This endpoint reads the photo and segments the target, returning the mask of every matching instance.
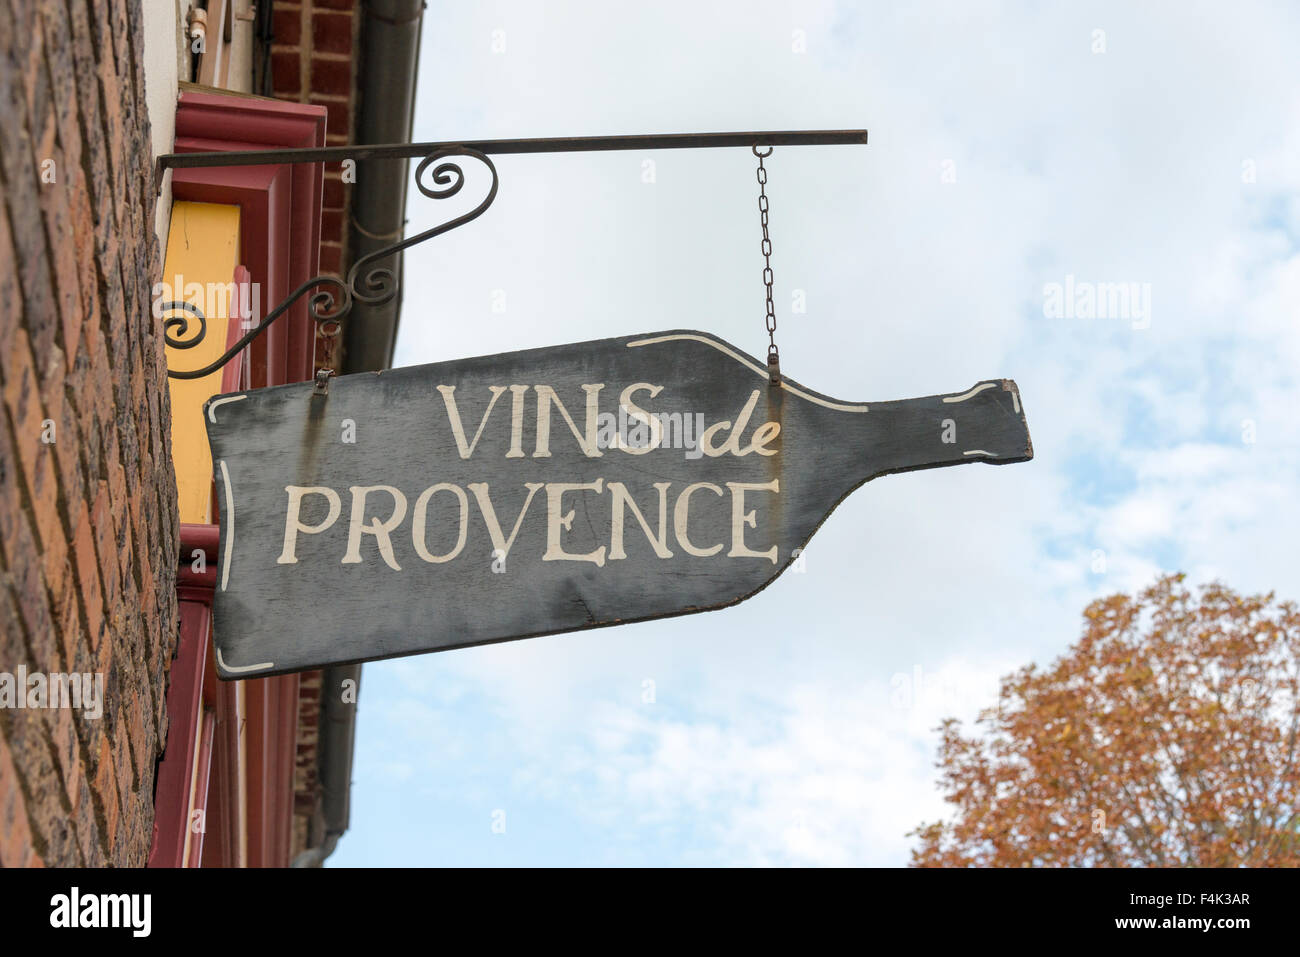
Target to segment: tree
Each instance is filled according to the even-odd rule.
[[[1300,771],[1296,765],[1300,715],[1300,610],[1291,602],[1274,603],[1273,595],[1242,597],[1218,583],[1201,589],[1199,599],[1183,585],[1184,575],[1168,575],[1135,597],[1114,594],[1086,608],[1083,638],[1046,671],[1030,665],[1002,679],[998,706],[981,713],[976,723],[982,734],[966,738],[953,718],[943,722],[938,762],[946,799],[957,809],[952,821],[926,824],[909,833],[919,839],[912,866],[1300,866]]]

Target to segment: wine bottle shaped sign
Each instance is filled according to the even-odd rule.
[[[765,365],[716,337],[697,331],[672,331],[339,377],[320,395],[306,382],[214,397],[204,406],[222,517],[213,619],[219,674],[230,680],[461,647],[723,608],[756,594],[789,566],[836,505],[859,485],[884,474],[968,463],[1009,464],[1033,457],[1018,388],[1009,380],[987,380],[955,393],[899,401],[853,402],[831,398],[788,378],[772,386]]]

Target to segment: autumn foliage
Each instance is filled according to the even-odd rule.
[[[1002,680],[999,706],[980,715],[977,736],[966,738],[955,720],[944,722],[938,763],[946,798],[956,809],[952,821],[919,826],[912,866],[1300,866],[1300,771],[1296,765],[1300,714],[1300,608],[1267,596],[1243,597],[1218,584],[1202,588],[1198,597],[1183,585],[1183,575],[1165,576],[1138,596],[1114,595],[1086,608],[1083,638],[1046,671],[1030,665]]]

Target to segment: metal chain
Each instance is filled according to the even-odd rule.
[[[764,157],[771,155],[773,148],[769,147],[762,153],[756,144],[751,150],[758,159],[757,178],[760,188],[760,192],[758,201],[762,234],[761,248],[765,264],[762,275],[766,293],[766,326],[769,336],[768,364],[770,384],[777,385],[782,381],[779,367],[779,353],[775,341],[776,320],[773,293],[773,272],[770,262],[772,248],[769,233],[769,204],[765,189],[767,178],[767,171],[763,162]]]
[[[335,342],[342,326],[337,320],[320,323],[316,329],[316,340],[323,340],[323,358],[315,373],[315,386],[312,394],[327,395],[329,378],[335,375],[334,362],[334,352]]]

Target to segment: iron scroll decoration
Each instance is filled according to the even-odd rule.
[[[446,158],[465,156],[483,163],[491,174],[491,185],[484,199],[473,209],[455,218],[375,251],[357,260],[349,269],[346,279],[322,274],[305,281],[214,362],[197,370],[168,370],[168,378],[187,380],[204,378],[222,367],[265,331],[307,293],[314,289],[308,301],[308,312],[322,338],[338,336],[343,320],[357,302],[380,306],[395,297],[400,286],[392,269],[377,264],[404,250],[476,219],[490,207],[497,195],[499,179],[495,165],[487,155],[469,147],[446,147],[423,156],[416,170],[416,186],[423,195],[435,200],[447,199],[459,193],[465,183],[465,174],[460,165]],[[160,304],[163,312],[183,312],[163,320],[166,345],[176,349],[191,349],[202,342],[207,332],[206,318],[196,306],[182,300]],[[424,182],[425,172],[435,163],[429,185]],[[191,319],[198,320],[197,333],[190,335]]]

